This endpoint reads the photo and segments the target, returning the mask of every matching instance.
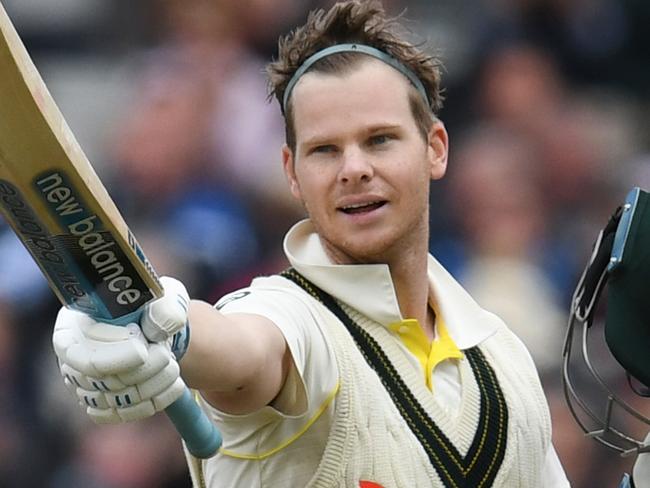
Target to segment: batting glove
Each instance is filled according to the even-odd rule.
[[[162,277],[160,280],[163,286],[164,292],[164,296],[148,305],[145,309],[140,320],[142,330],[147,339],[153,342],[160,342],[173,339],[176,334],[182,334],[187,327],[187,321],[189,302],[190,300],[185,287],[180,281],[170,277]]]
[[[650,453],[644,453],[638,455],[633,468],[633,479],[636,488],[650,488]],[[645,439],[645,444],[650,446],[650,434],[649,432]]]
[[[142,313],[142,329],[135,324],[122,327],[97,322],[85,314],[64,308],[58,313],[53,336],[53,343],[65,385],[75,394],[91,419],[97,423],[115,423],[143,419],[163,410],[177,399],[184,391],[185,386],[180,376],[180,370],[177,361],[187,347],[189,332],[187,325],[187,306],[189,299],[182,284],[170,278],[162,278],[165,296],[151,304]],[[156,337],[160,342],[149,342]]]

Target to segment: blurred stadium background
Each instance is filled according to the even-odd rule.
[[[650,187],[649,85],[650,3],[643,0],[384,0],[392,13],[404,12],[415,39],[423,40],[445,60],[446,105],[441,115],[451,135],[449,177],[433,186],[431,251],[465,284],[483,306],[501,315],[528,345],[540,370],[552,408],[555,444],[574,487],[615,486],[630,463],[583,437],[569,415],[560,388],[561,350],[570,296],[597,233],[632,186]],[[275,51],[277,35],[304,19],[308,9],[332,4],[328,0],[2,0],[71,126],[159,272],[181,278],[194,296],[211,301],[260,275],[284,268],[280,239],[293,222],[302,217],[302,210],[290,199],[281,170],[282,120],[276,102],[268,103],[262,68]],[[178,438],[163,415],[139,424],[110,427],[92,426],[64,390],[49,340],[58,304],[30,258],[5,224],[0,221],[0,487],[177,488],[190,486]]]

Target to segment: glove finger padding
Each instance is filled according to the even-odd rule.
[[[135,324],[122,327],[99,323],[81,313],[63,309],[58,315],[53,336],[53,345],[59,361],[59,367],[67,388],[74,392],[80,403],[95,423],[114,423],[144,419],[165,408],[182,395],[185,386],[180,377],[180,369],[171,351],[168,343],[150,344]]]
[[[183,394],[185,385],[179,375],[180,371],[177,362],[170,358],[165,367],[150,378],[139,384],[129,386],[119,391],[103,392],[92,392],[77,388],[76,392],[82,405],[86,407],[86,411],[93,421],[98,424],[127,422],[139,420],[149,417],[160,411],[164,410]]]
[[[57,317],[52,340],[55,352],[61,363],[70,365],[74,369],[87,376],[102,376],[118,374],[139,366],[143,364],[147,357],[147,342],[138,326],[132,323],[125,327],[99,323],[83,313],[70,310],[63,307]]]
[[[125,339],[113,342],[101,342],[95,339],[96,346],[90,358],[93,367],[98,371],[100,375],[115,375],[127,372],[144,364],[149,355],[147,342],[139,327],[134,324],[130,324],[125,327],[108,326],[113,329],[125,329],[128,333]],[[96,329],[103,324],[97,324]]]
[[[138,391],[143,398],[155,398],[166,391],[169,387],[173,385],[176,380],[180,375],[180,369],[176,361],[171,360],[157,375],[139,384],[138,385]]]
[[[128,386],[123,383],[115,376],[101,376],[99,377],[86,377],[85,380],[91,383],[91,391],[112,392],[116,392],[122,390]]]
[[[100,409],[88,407],[86,411],[90,418],[97,424],[112,424],[142,420],[153,416],[156,412],[152,402],[148,401],[136,405],[119,409],[107,408],[109,409]]]
[[[181,396],[186,386],[179,376],[172,384],[167,386],[161,393],[148,400],[142,401],[138,403],[118,408],[113,407],[107,408],[87,407],[87,413],[95,423],[100,424],[118,423],[135,421],[144,419],[152,416],[156,413],[165,409]]]
[[[132,385],[145,382],[149,379],[154,377],[158,372],[165,368],[172,358],[172,356],[169,352],[169,346],[163,342],[156,344],[149,344],[148,349],[148,356],[147,361],[143,364],[126,372],[119,374],[118,377],[125,385]]]
[[[56,355],[62,360],[66,359],[67,350],[70,346],[79,342],[79,337],[80,325],[84,322],[93,322],[89,316],[62,306],[58,314],[54,327],[53,338],[53,344]]]
[[[103,392],[86,390],[81,388],[77,388],[75,392],[80,402],[84,407],[88,407],[102,409],[109,409],[110,406],[106,398],[106,396]]]
[[[93,385],[89,382],[86,376],[66,363],[60,361],[59,367],[62,375],[66,381],[76,388],[83,388],[87,390],[91,390],[95,389]]]
[[[174,382],[161,393],[153,397],[152,401],[157,412],[165,409],[178,399],[184,393],[186,386],[182,379],[179,376]]]
[[[185,287],[181,282],[173,278],[163,277],[160,279],[164,289],[164,296],[145,307],[140,323],[144,334],[151,342],[160,342],[165,341],[184,328],[187,322],[189,303],[189,296]]]

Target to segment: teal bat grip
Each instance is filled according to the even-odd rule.
[[[200,407],[194,400],[188,388],[185,388],[182,396],[164,410],[183,439],[187,448],[192,455],[198,458],[203,459],[208,458],[214,455],[222,444],[222,438],[219,432]]]

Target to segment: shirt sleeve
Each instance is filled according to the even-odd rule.
[[[542,481],[541,486],[559,488],[570,488],[570,484],[567,478],[564,470],[558,457],[554,447],[550,445],[546,453],[545,464],[542,473]]]
[[[338,372],[333,352],[316,318],[304,300],[282,290],[251,286],[225,296],[214,306],[224,314],[243,313],[260,315],[270,320],[282,333],[292,356],[294,368],[289,374],[284,386],[273,406],[283,414],[292,415],[299,415],[309,410],[311,406],[320,404],[331,392],[335,388],[338,381]]]
[[[225,296],[214,306],[224,314],[251,314],[265,317],[282,333],[293,359],[293,364],[281,389],[273,402],[253,412],[242,414],[232,414],[218,410],[200,397],[199,403],[222,433],[223,443],[219,455],[203,462],[208,477],[221,478],[224,473],[234,473],[230,479],[255,480],[234,483],[238,486],[252,486],[259,481],[261,472],[279,470],[279,463],[286,457],[273,455],[284,449],[304,457],[311,470],[316,469],[331,425],[338,389],[338,370],[335,355],[327,337],[322,331],[326,330],[318,311],[307,297],[276,281],[284,278],[256,278],[250,286]]]

